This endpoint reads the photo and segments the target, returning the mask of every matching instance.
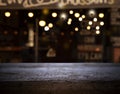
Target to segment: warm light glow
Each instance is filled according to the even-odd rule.
[[[100,34],[100,31],[98,30],[97,29],[96,34]]]
[[[5,16],[8,17],[12,16],[11,15],[11,13],[9,12],[5,12]]]
[[[69,25],[71,25],[71,22],[69,21],[66,23]]]
[[[87,26],[87,30],[90,30],[92,28],[89,26]]]
[[[52,22],[51,24],[50,22],[48,25],[49,28],[52,28],[53,26]]]
[[[43,14],[45,15],[49,14],[49,10],[47,9],[43,9]]]
[[[77,27],[76,26],[75,31],[79,31],[79,28]]]
[[[43,27],[47,24],[46,23],[44,20],[40,20],[42,21],[39,21],[39,25],[42,27]]]
[[[67,20],[70,22],[72,22],[72,19],[70,18]]]
[[[88,11],[88,15],[91,17],[95,17],[96,15],[96,11],[93,9],[92,9]]]
[[[74,12],[75,11],[71,10],[70,9],[69,14],[73,14]]]
[[[33,27],[29,27],[29,31],[28,40],[27,46],[30,47],[34,47],[34,31]]]
[[[104,13],[99,13],[99,18],[104,18]]]
[[[30,42],[29,45],[29,47],[34,47],[34,43]]]
[[[61,36],[64,36],[64,32],[61,32]]]
[[[69,17],[67,24],[70,25],[71,25],[72,21],[71,17],[70,19]]]
[[[53,12],[52,15],[52,17],[55,17],[53,18],[57,17],[57,13],[55,12]]]
[[[28,17],[32,18],[34,15],[34,13],[30,12],[28,13]]]
[[[81,17],[80,16],[80,13],[76,13],[73,15],[77,18]]]
[[[79,21],[82,21],[84,19],[81,17],[80,16]]]
[[[103,26],[104,24],[103,20],[101,23],[100,21],[100,25]]]
[[[45,26],[44,30],[47,31],[49,31],[49,27],[47,26]]]
[[[82,18],[85,19],[87,17],[84,15],[82,15]]]
[[[91,25],[94,23],[91,21],[90,20],[88,24]]]
[[[99,52],[100,50],[100,48],[96,48],[96,51]]]
[[[94,18],[93,21],[96,22],[97,22],[97,18]]]
[[[60,18],[62,19],[66,19],[67,17],[66,13],[61,13]]]
[[[100,28],[100,26],[96,26],[96,30],[99,30]]]

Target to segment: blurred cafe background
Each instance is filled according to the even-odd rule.
[[[55,0],[30,0],[23,1],[15,0],[0,0],[0,63],[24,63],[37,62],[41,63],[46,62],[84,62],[98,62],[98,63],[102,62],[106,63],[109,62],[116,63],[120,63],[120,10],[119,6],[120,2],[119,0],[88,0],[83,2],[79,0],[59,0],[61,1]]]

